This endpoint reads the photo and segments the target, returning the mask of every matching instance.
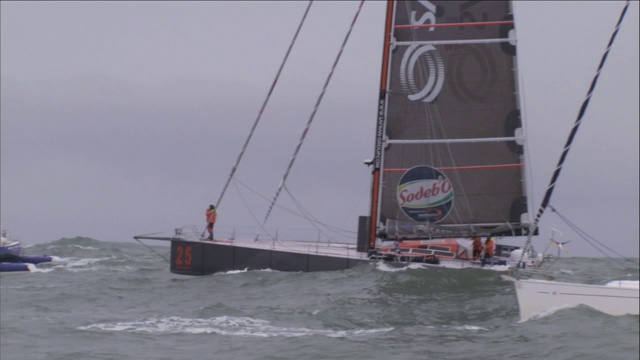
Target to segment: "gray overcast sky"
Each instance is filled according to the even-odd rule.
[[[205,206],[216,201],[267,92],[304,11],[307,2],[1,2],[1,222],[26,244],[52,241],[64,237],[84,236],[107,241],[132,241],[133,235],[169,231],[185,225],[203,226]],[[589,233],[623,254],[638,257],[639,179],[639,99],[638,1],[630,7],[552,200],[553,206]],[[368,212],[370,172],[361,162],[372,156],[383,37],[385,1],[366,2],[287,185],[298,201],[320,221],[355,232],[357,217]],[[623,1],[516,2],[515,13],[533,185],[533,205],[537,208],[621,10]],[[315,2],[237,175],[239,180],[270,200],[273,196],[357,8],[358,2]],[[251,213],[261,221],[269,203],[242,187],[230,187],[221,204],[216,234],[226,237],[232,232],[254,236],[259,228]],[[312,225],[277,208],[266,227],[307,234]],[[546,213],[541,224],[542,237],[534,244],[544,248],[550,227],[561,229],[566,240],[576,238],[552,213]],[[599,256],[597,252],[578,239],[569,246],[574,256]],[[296,208],[285,193],[278,203],[289,208]]]

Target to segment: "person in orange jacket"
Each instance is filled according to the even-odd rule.
[[[473,260],[477,260],[480,256],[482,252],[483,245],[480,237],[473,237],[473,254],[472,258]]]
[[[495,245],[494,241],[492,237],[488,237],[485,242],[485,248],[484,257],[486,258],[490,258],[494,256],[495,249]]]
[[[206,212],[207,232],[208,230],[209,235],[208,239],[213,241],[213,235],[214,225],[217,219],[217,210],[216,210],[214,205],[210,205]]]

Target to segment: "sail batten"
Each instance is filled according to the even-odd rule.
[[[398,25],[394,26],[394,29],[421,29],[426,28],[430,29],[433,28],[454,27],[477,26],[505,25],[511,25],[515,22],[511,20],[507,20],[505,21],[495,21],[473,22],[465,22],[451,23],[429,24],[425,24],[417,25],[419,24],[402,25]]]
[[[497,235],[516,236],[526,234],[530,225],[526,189],[524,185],[524,156],[526,140],[522,126],[518,99],[515,26],[509,1],[391,1],[387,27],[391,32],[385,43],[387,80],[381,93],[382,122],[378,127],[376,148],[380,155],[380,179],[372,182],[380,194],[373,221],[379,239],[397,238],[414,239]]]
[[[385,141],[389,144],[435,144],[458,143],[465,143],[488,142],[495,142],[514,141],[523,140],[523,137],[504,137],[500,138],[491,138],[451,139],[420,139],[404,140],[402,139],[392,140]]]

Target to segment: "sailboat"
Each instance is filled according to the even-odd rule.
[[[530,235],[531,216],[525,172],[526,137],[524,133],[518,77],[515,26],[511,1],[402,1],[388,0],[387,5],[377,116],[369,125],[376,128],[373,159],[367,161],[371,174],[370,212],[358,218],[357,244],[249,239],[213,239],[190,238],[181,227],[171,236],[134,236],[136,240],[163,240],[171,242],[171,271],[178,274],[203,275],[222,271],[267,268],[284,271],[322,271],[347,269],[361,264],[382,261],[396,264],[419,263],[427,267],[452,268],[510,267],[520,263],[533,266],[542,261],[532,250],[525,253],[520,247],[503,243],[495,246],[495,252],[474,257],[471,238],[506,240]],[[329,76],[269,209],[273,208],[330,80]],[[255,124],[231,172],[231,179],[253,133]],[[344,42],[344,46],[358,16],[357,12]],[[339,62],[341,47],[331,72]],[[266,105],[266,100],[256,120],[256,124]]]
[[[501,275],[502,279],[514,283],[520,318],[523,321],[545,315],[562,309],[579,306],[585,306],[606,314],[614,316],[627,315],[640,315],[640,280],[609,280],[602,284],[589,283],[575,275],[571,273],[556,272],[552,271],[554,264],[561,253],[560,247],[557,254],[553,261],[546,261],[543,267],[528,270],[515,268],[511,270],[511,275]],[[621,268],[637,266],[626,259],[617,260]],[[562,281],[557,280],[561,277]]]
[[[569,307],[586,306],[609,315],[640,315],[640,280],[614,280],[608,281],[604,284],[590,284],[574,281],[559,281],[555,279],[557,275],[550,272],[548,265],[533,272],[521,269],[517,266],[512,275],[502,275],[503,279],[514,283],[521,320],[526,320],[547,312]],[[626,1],[613,33],[601,61],[565,146],[533,223],[534,229],[547,208],[557,211],[550,205],[550,199],[573,141],[585,114],[610,50],[620,29],[630,3]],[[563,245],[552,238],[552,242],[559,247],[558,256]],[[606,249],[622,258],[624,257],[605,246]],[[577,233],[582,236],[582,230]]]

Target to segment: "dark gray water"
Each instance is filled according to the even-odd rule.
[[[520,323],[513,285],[500,279],[498,272],[483,270],[459,270],[393,269],[380,265],[368,265],[344,271],[312,273],[288,273],[268,271],[225,273],[202,277],[188,277],[170,274],[166,261],[139,244],[95,241],[84,237],[56,241],[26,248],[25,253],[35,255],[54,255],[60,258],[56,263],[39,265],[36,273],[0,275],[0,359],[386,359],[639,359],[639,316],[611,317],[585,307],[566,309],[537,319]],[[606,259],[569,258],[557,260],[560,271],[583,275],[596,283],[599,278],[638,279],[638,267],[612,267],[614,261]],[[167,258],[168,247],[153,247]]]

